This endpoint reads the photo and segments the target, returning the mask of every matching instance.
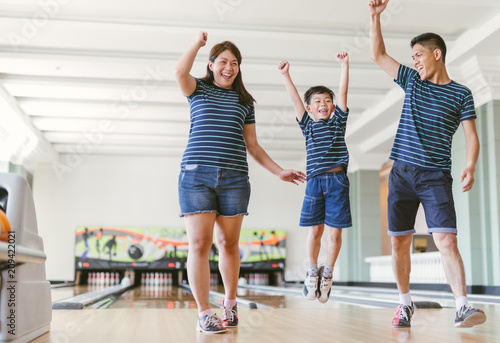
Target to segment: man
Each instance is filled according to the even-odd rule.
[[[479,152],[479,143],[475,126],[476,116],[471,92],[468,88],[453,81],[449,77],[445,66],[446,46],[442,38],[435,33],[425,33],[412,39],[411,44],[415,70],[402,65],[386,53],[380,25],[380,16],[387,6],[389,0],[373,0],[369,2],[371,58],[406,91],[402,113],[390,158],[395,161],[389,177],[388,211],[389,227],[388,233],[391,237],[394,274],[398,288],[400,300],[393,323],[394,327],[410,327],[414,309],[410,294],[409,281],[411,265],[410,250],[416,214],[420,203],[423,205],[428,229],[440,252],[445,273],[456,301],[457,313],[455,321],[455,327],[469,327],[484,323],[487,318],[483,311],[470,306],[467,299],[464,267],[457,245],[457,237],[456,218],[452,193],[451,160],[451,147],[452,137],[461,123],[465,132],[467,165],[460,177],[460,182],[466,180],[462,188],[463,192],[469,191],[473,186],[475,168]]]

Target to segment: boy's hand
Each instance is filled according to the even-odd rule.
[[[347,52],[343,51],[340,51],[336,56],[336,58],[339,63],[344,65],[349,63],[349,56]]]
[[[389,0],[384,0],[386,1],[380,0],[370,0],[368,4],[369,8],[369,12],[370,16],[374,16],[379,15],[384,11],[388,4]]]
[[[282,60],[278,65],[278,69],[281,74],[283,75],[288,73],[289,71],[289,67],[290,65],[288,61],[284,60]]]
[[[206,32],[201,31],[197,34],[196,39],[196,43],[198,43],[200,47],[201,47],[205,46],[208,38],[208,33]]]

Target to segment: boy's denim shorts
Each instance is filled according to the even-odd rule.
[[[179,200],[181,212],[180,216],[191,214],[210,212],[216,212],[217,215],[231,217],[241,215],[247,215],[248,206],[250,195],[250,187],[249,178],[247,173],[226,169],[211,167],[206,167],[192,164],[190,165],[181,166],[178,185]]]
[[[422,203],[428,228],[428,233],[438,232],[439,233],[457,233],[456,224],[456,216],[452,191],[452,184],[453,180],[450,172],[438,170],[424,170],[396,161],[395,161],[389,175],[388,214],[388,220],[389,224],[388,233],[391,236],[401,236],[415,233],[414,225],[416,216],[420,203]]]
[[[318,175],[308,180],[306,187],[306,191],[301,212],[300,221],[299,226],[306,227],[324,224],[330,227],[335,228],[346,228],[352,226],[349,195],[349,181],[345,170],[331,172]]]

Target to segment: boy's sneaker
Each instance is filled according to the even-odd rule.
[[[410,327],[411,325],[411,318],[414,312],[414,305],[412,301],[411,306],[403,305],[399,305],[396,309],[396,314],[392,322],[392,326],[397,328],[401,328]]]
[[[304,280],[303,292],[302,292],[305,298],[309,300],[315,300],[318,296],[319,280],[319,276],[314,277],[310,276],[307,272],[305,282]]]
[[[220,318],[215,314],[208,314],[210,315],[206,315],[198,320],[197,327],[197,331],[204,332],[204,333],[213,334],[224,333],[228,330],[227,329],[223,327],[223,324]]]
[[[472,327],[476,325],[483,324],[486,320],[486,316],[482,310],[474,308],[468,305],[464,305],[457,311],[455,321],[454,327],[460,327],[465,328]]]
[[[232,307],[227,307],[223,305],[222,310],[223,310],[223,314],[222,321],[224,327],[238,327],[238,323],[237,304],[236,304]]]
[[[333,279],[333,277],[329,278],[325,278],[323,274],[323,270],[324,268],[322,265],[319,270],[320,280],[319,288],[318,293],[318,299],[320,303],[326,303],[329,299],[330,296]]]

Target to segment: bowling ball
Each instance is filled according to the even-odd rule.
[[[128,255],[133,259],[139,259],[143,256],[144,250],[141,244],[134,244],[130,246],[128,250]]]
[[[1,208],[0,210],[0,228],[1,226],[0,241],[8,242],[8,233],[11,229],[10,223],[5,213]]]

